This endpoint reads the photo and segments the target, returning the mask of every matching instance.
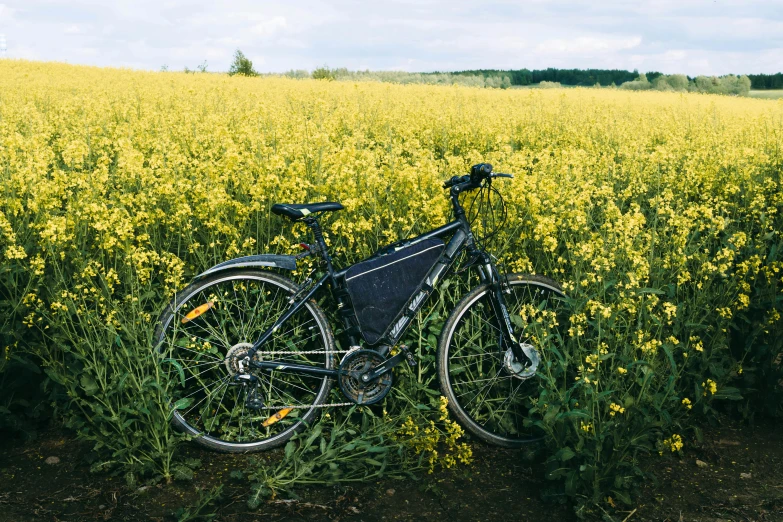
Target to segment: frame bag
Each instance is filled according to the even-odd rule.
[[[444,241],[436,238],[422,240],[410,245],[397,247],[389,253],[363,261],[352,266],[345,272],[345,282],[362,335],[365,341],[372,345],[380,341],[401,314],[412,297],[422,288],[429,272],[439,259],[445,247]]]

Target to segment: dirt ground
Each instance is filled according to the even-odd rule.
[[[449,521],[498,520],[564,522],[575,520],[571,508],[551,493],[551,484],[543,477],[539,463],[525,459],[521,452],[475,445],[475,463],[470,467],[425,475],[414,481],[387,480],[350,486],[317,487],[298,490],[299,499],[273,499],[251,512],[246,503],[249,491],[248,483],[229,478],[232,471],[246,469],[248,456],[220,454],[189,446],[187,453],[203,462],[191,481],[129,489],[121,477],[90,473],[86,459],[90,447],[74,440],[70,433],[60,430],[44,432],[35,442],[5,441],[0,456],[0,521],[174,521],[182,517],[189,506],[192,514],[203,493],[222,483],[221,496],[189,520],[246,521],[392,520],[407,521]],[[783,438],[774,422],[751,426],[727,422],[718,427],[704,427],[704,443],[689,442],[682,457],[651,456],[645,464],[656,476],[657,484],[650,480],[638,492],[631,507],[606,508],[618,522],[665,521],[680,522],[783,521]]]

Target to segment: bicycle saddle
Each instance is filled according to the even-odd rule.
[[[299,220],[313,213],[329,211],[335,211],[344,209],[343,205],[338,202],[320,202],[322,203],[302,204],[275,204],[271,207],[271,211],[276,214],[287,217],[292,220]]]

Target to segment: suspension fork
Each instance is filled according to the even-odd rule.
[[[525,365],[533,364],[532,362],[523,351],[518,340],[513,333],[513,327],[503,293],[504,293],[504,288],[508,286],[502,281],[495,267],[487,253],[483,252],[478,254],[481,258],[481,263],[477,266],[481,282],[489,285],[492,295],[490,302],[498,322],[501,332],[502,339],[508,347],[510,347],[517,361]]]

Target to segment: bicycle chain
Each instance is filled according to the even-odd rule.
[[[301,351],[286,351],[264,352],[259,352],[265,355],[290,355],[294,354],[298,355],[321,354],[346,354],[359,348],[354,348],[349,350],[323,350]],[[271,406],[265,407],[261,409],[268,410],[299,409],[320,408],[333,407],[352,406],[356,404],[353,402],[345,402],[343,403],[335,403],[312,405]]]
[[[335,350],[331,351],[327,350],[313,350],[309,351],[280,351],[268,352],[260,351],[256,354],[271,355],[298,355],[321,354],[332,354],[347,353],[354,350]]]
[[[343,403],[334,403],[314,405],[283,406],[272,406],[264,407],[261,409],[268,410],[299,409],[320,408],[333,407],[352,406],[357,404],[353,402],[345,402]]]

